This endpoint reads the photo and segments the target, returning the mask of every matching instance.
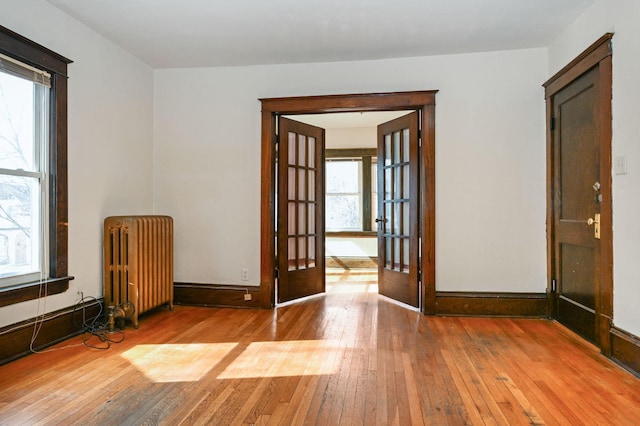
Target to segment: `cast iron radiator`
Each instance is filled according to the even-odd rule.
[[[166,303],[173,310],[173,219],[168,216],[149,216],[117,216],[107,217],[104,222],[104,294],[105,306],[133,308],[130,318],[135,328],[139,326],[138,315]]]

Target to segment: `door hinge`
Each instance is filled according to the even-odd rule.
[[[555,117],[551,116],[549,126],[551,131],[555,130],[556,122]]]
[[[552,279],[551,280],[551,293],[555,293],[556,291],[556,279],[554,278]]]
[[[279,278],[279,272],[278,268],[275,268],[274,273],[274,278],[277,279]]]

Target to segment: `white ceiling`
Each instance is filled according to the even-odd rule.
[[[376,111],[373,112],[337,113],[309,114],[286,116],[291,119],[326,129],[337,128],[361,128],[372,127],[410,113],[412,111]]]
[[[54,5],[155,68],[171,68],[344,61],[406,57],[516,49],[548,46],[567,26],[596,0],[268,0],[47,0]]]

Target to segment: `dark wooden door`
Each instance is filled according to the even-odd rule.
[[[378,177],[378,245],[379,273],[378,277],[379,293],[386,296],[415,307],[419,307],[418,276],[418,147],[419,139],[418,132],[419,118],[417,111],[378,126]]]
[[[590,341],[596,341],[597,291],[598,287],[601,243],[600,234],[602,191],[608,189],[601,183],[600,168],[600,148],[596,110],[598,99],[598,68],[594,68],[555,94],[552,99],[554,143],[553,191],[555,199],[554,224],[555,243],[556,299],[557,319]]]
[[[279,122],[277,211],[277,252],[278,262],[277,299],[279,303],[324,292],[325,287],[324,236],[324,129],[280,117]]]

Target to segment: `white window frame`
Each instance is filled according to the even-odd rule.
[[[31,222],[36,224],[37,229],[31,229],[38,235],[31,238],[30,243],[37,247],[30,247],[30,256],[36,258],[31,261],[37,271],[24,273],[20,272],[5,276],[0,276],[0,289],[2,289],[37,281],[44,281],[49,279],[49,213],[50,209],[49,196],[48,149],[50,145],[49,119],[50,115],[50,75],[46,71],[40,70],[10,57],[0,54],[0,73],[9,75],[29,81],[34,85],[34,109],[33,120],[34,131],[33,140],[33,170],[25,170],[21,168],[8,169],[0,167],[0,175],[38,179],[38,201],[31,211],[39,217]]]

